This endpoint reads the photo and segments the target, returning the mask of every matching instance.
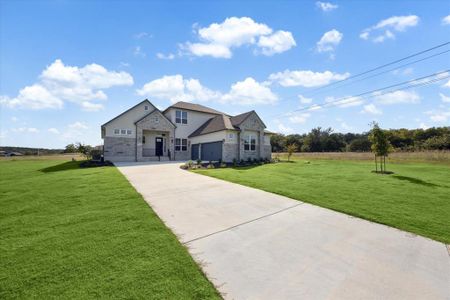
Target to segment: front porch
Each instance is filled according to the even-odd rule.
[[[136,161],[140,162],[151,161],[166,161],[174,159],[174,131],[175,127],[166,117],[162,115],[160,111],[155,109],[155,110],[136,122]]]

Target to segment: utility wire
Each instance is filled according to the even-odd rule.
[[[366,95],[378,96],[409,88],[417,87],[429,84],[446,79],[446,78],[450,78],[450,76],[448,73],[450,69],[429,75],[406,81],[381,88],[365,92],[352,96],[343,97],[331,102],[325,102],[318,104],[316,104],[298,109],[288,112],[289,113],[308,110],[314,109],[316,107],[320,107],[325,106],[329,107],[335,104],[337,105],[346,100],[354,98],[359,98],[352,101],[347,101],[345,104],[360,100],[360,98]],[[404,85],[408,85],[409,84],[411,85],[405,87],[386,92],[381,94],[373,95],[375,93],[383,91]],[[435,77],[442,74],[446,74],[447,76],[438,77],[424,82],[421,81],[431,77]],[[288,113],[278,114],[277,116],[284,115]]]
[[[359,79],[354,81],[349,82],[349,83],[337,86],[330,89],[326,88],[330,86],[329,85],[322,87],[326,90],[322,91],[318,91],[315,93],[311,94],[305,93],[309,96],[307,97],[312,97],[322,92],[329,92],[338,89],[342,87],[349,86],[367,79],[373,78],[389,72],[397,70],[410,65],[430,59],[450,52],[450,49],[443,51],[411,62],[403,64],[397,67],[393,68],[365,77]]]
[[[357,74],[338,81],[333,82],[324,86],[311,90],[310,92],[312,92],[324,89],[326,87],[332,86],[361,76],[372,72],[386,67],[392,65],[396,64],[400,62],[404,61],[416,56],[429,52],[442,47],[446,46],[450,44],[450,41],[449,41],[427,49],[418,52],[405,57],[382,65],[368,70]]]

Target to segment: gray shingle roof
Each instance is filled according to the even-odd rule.
[[[217,116],[212,118],[207,121],[191,134],[190,133],[189,138],[197,136],[215,132],[225,130],[237,130],[237,128],[236,128],[231,124],[230,117],[225,115],[219,115]]]
[[[191,103],[187,102],[180,101],[168,107],[164,112],[171,108],[176,108],[194,111],[197,111],[207,113],[222,115],[226,115],[226,114],[208,107],[198,104]]]

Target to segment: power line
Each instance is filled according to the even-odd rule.
[[[440,81],[450,77],[449,73],[450,69],[443,71],[439,72],[429,75],[406,81],[381,88],[361,93],[357,95],[344,97],[338,99],[334,101],[320,103],[294,110],[287,113],[310,110],[316,107],[328,106],[333,106],[333,104],[339,105],[339,103],[349,99],[356,98],[352,101],[347,101],[345,104],[351,103],[356,101],[360,101],[360,99],[367,95],[375,96],[379,96],[383,95],[397,91],[425,85]],[[410,85],[405,87],[385,92],[380,94],[374,95],[372,94],[397,87],[410,84]],[[431,77],[435,77],[446,73],[447,76],[438,77],[424,82],[420,82],[423,80]],[[278,114],[277,116],[284,115],[288,113]]]
[[[352,81],[346,84],[345,84],[329,89],[326,88],[330,86],[329,85],[324,87],[326,92],[329,92],[337,89],[342,87],[349,86],[367,79],[373,78],[389,72],[397,70],[407,66],[433,58],[450,52],[450,49],[443,51],[423,58],[404,64],[400,65],[400,66],[383,71],[366,77],[364,77],[358,80]],[[317,91],[317,93],[310,94],[306,93],[309,97],[315,96],[316,95],[322,92],[323,91]]]
[[[319,87],[310,91],[311,92],[317,91],[325,88],[331,86],[353,79],[372,72],[386,67],[409,59],[416,56],[429,52],[442,47],[446,46],[450,44],[450,41],[449,41],[427,49],[418,52],[410,55],[382,65],[368,70],[357,74],[338,81],[333,82],[321,87]]]

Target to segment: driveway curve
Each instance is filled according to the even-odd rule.
[[[392,228],[263,191],[181,170],[178,163],[167,162],[163,163],[116,163],[118,168],[165,223],[188,248],[191,254],[198,262],[208,277],[226,299],[450,299],[450,254],[445,244]]]

